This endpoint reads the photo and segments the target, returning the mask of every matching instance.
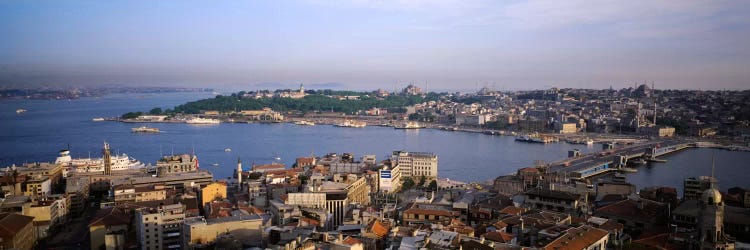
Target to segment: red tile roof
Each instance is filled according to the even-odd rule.
[[[585,225],[577,228],[568,229],[565,234],[562,235],[545,246],[544,249],[568,250],[566,249],[575,250],[585,249],[608,235],[610,233],[601,229],[594,228],[590,226]]]
[[[0,236],[5,237],[13,237],[25,227],[33,221],[34,217],[26,216],[17,214],[7,213],[2,213],[0,216]]]
[[[130,220],[129,216],[123,212],[121,208],[114,207],[99,210],[89,224],[89,227],[103,225],[107,226],[120,225],[125,225],[129,224]]]
[[[510,243],[514,237],[513,235],[505,232],[500,232],[495,231],[491,232],[488,232],[481,236],[488,240],[500,243]]]

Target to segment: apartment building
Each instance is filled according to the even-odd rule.
[[[182,247],[181,235],[181,231],[185,215],[185,206],[180,203],[161,206],[157,208],[141,208],[136,210],[135,218],[136,232],[139,242],[141,243],[140,248],[145,250],[166,249],[178,249]]]
[[[394,151],[391,157],[392,166],[399,166],[402,177],[412,177],[412,178],[424,176],[430,179],[436,179],[438,175],[438,159],[436,154],[432,153],[398,151]]]

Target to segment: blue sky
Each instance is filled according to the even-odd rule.
[[[415,0],[411,1],[341,0],[305,0],[301,1],[0,1],[0,84],[8,86],[119,84],[201,86],[221,88],[249,88],[277,83],[281,86],[324,84],[356,89],[395,88],[413,82],[434,89],[473,89],[487,85],[500,89],[524,89],[558,87],[605,88],[632,86],[635,82],[654,81],[658,88],[747,89],[750,84],[750,6],[738,1],[633,1],[533,0],[527,1]]]

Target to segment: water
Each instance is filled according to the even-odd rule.
[[[91,122],[93,117],[109,117],[136,110],[147,111],[154,107],[169,108],[185,102],[210,97],[210,93],[170,93],[172,94],[114,95],[98,98],[84,98],[77,100],[0,100],[0,166],[40,161],[54,161],[57,151],[70,145],[73,157],[99,156],[103,140],[109,142],[115,152],[125,153],[143,162],[153,163],[163,154],[196,152],[202,168],[211,170],[217,178],[225,178],[232,175],[238,156],[242,159],[245,169],[252,163],[261,164],[271,163],[277,155],[289,167],[296,157],[329,153],[354,153],[357,158],[365,154],[374,154],[382,161],[394,150],[433,152],[439,156],[439,177],[467,181],[483,181],[514,172],[519,168],[533,165],[534,160],[554,161],[567,157],[567,151],[578,147],[583,153],[599,151],[600,146],[573,145],[564,143],[534,144],[515,142],[513,137],[425,129],[419,130],[397,130],[385,127],[341,128],[326,125],[300,126],[289,124],[223,124],[217,125],[149,124],[162,130],[161,134],[132,134],[130,128],[140,125],[114,122]],[[704,171],[712,150],[698,149],[675,154],[666,158],[670,162],[641,168],[639,173],[628,176],[639,187],[658,184],[681,188],[683,179],[688,176],[711,174]],[[738,184],[747,185],[747,172],[738,174],[733,170],[745,168],[744,163],[750,161],[750,153],[717,151],[717,175],[724,189]],[[26,108],[28,112],[21,114],[14,113],[17,108]],[[231,152],[225,152],[224,148],[232,148]]]
[[[669,186],[677,188],[680,198],[682,193],[684,179],[697,176],[711,176],[711,160],[713,155],[715,162],[715,175],[718,179],[719,188],[724,191],[732,187],[737,186],[745,188],[750,188],[750,153],[745,152],[716,149],[701,148],[699,149],[690,149],[660,157],[668,161],[665,163],[650,163],[645,166],[638,167],[638,173],[627,174],[627,181],[636,185],[638,189],[651,186]]]

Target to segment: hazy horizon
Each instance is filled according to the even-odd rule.
[[[399,89],[410,83],[432,90],[473,90],[486,86],[501,90],[564,88],[625,88],[645,82],[655,82],[657,89],[749,89],[750,82],[750,6],[739,1],[557,1],[535,0],[509,2],[444,0],[383,1],[375,0],[295,1],[247,2],[220,1],[216,2],[181,1],[177,2],[0,1],[0,85],[7,87],[125,85],[199,87],[234,90],[263,86],[331,86],[358,90]]]

